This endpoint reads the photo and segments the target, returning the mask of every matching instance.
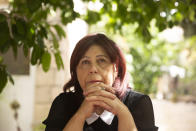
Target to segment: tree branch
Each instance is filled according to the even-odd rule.
[[[13,39],[14,37],[13,36],[11,24],[11,19],[9,13],[4,10],[0,10],[0,14],[4,15],[5,17],[6,15],[6,20],[8,25],[10,37]]]
[[[14,13],[13,12],[12,17],[8,11],[0,9],[0,14],[4,15],[6,18],[7,23],[8,25],[10,37],[13,39],[14,37],[12,31],[11,18],[11,17],[21,19],[22,19],[26,22],[28,22],[28,19],[24,16],[22,16],[16,13]]]

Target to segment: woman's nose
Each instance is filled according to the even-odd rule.
[[[89,71],[90,74],[95,73],[97,73],[98,69],[97,71],[97,66],[93,64],[92,64]]]

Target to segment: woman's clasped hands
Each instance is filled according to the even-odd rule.
[[[127,108],[118,98],[115,94],[116,92],[113,87],[103,84],[105,83],[100,82],[96,82],[87,87],[83,92],[83,94],[85,98],[80,108],[79,109],[80,114],[83,114],[85,118],[86,119],[92,115],[92,113],[96,112],[96,113],[100,115],[104,110],[106,110],[118,116],[126,110],[122,110]]]

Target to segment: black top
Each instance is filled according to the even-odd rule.
[[[78,95],[77,93],[69,92],[65,92],[56,97],[52,104],[49,114],[46,120],[43,122],[46,126],[46,131],[62,131],[66,124],[69,120],[75,113],[78,109],[83,99],[77,96]],[[149,96],[148,96],[134,91],[128,90],[122,101],[127,106],[131,113],[134,119],[138,131],[156,131],[159,129],[155,126],[153,109],[151,100]],[[117,131],[118,127],[118,120],[117,116],[115,116],[111,124],[112,125],[108,125],[101,120],[100,118],[91,124],[89,125],[85,122],[84,126],[83,131]]]

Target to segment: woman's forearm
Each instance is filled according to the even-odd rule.
[[[83,115],[76,112],[76,114],[74,114],[74,115],[69,121],[66,125],[64,129],[62,130],[65,131],[83,131],[83,127],[85,122],[85,117]]]
[[[132,115],[128,109],[129,108],[124,108],[118,116],[118,131],[137,131],[137,129],[133,118]]]

